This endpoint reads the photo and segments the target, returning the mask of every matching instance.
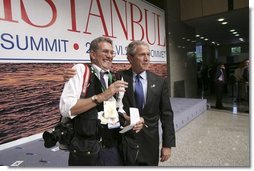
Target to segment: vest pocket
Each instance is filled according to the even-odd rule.
[[[95,140],[90,140],[84,139],[80,137],[75,136],[72,140],[71,145],[73,150],[71,151],[82,152],[85,154],[90,155],[99,153],[100,149],[100,145],[101,146],[99,141]]]
[[[88,140],[81,137],[79,137],[75,136],[72,140],[71,145],[70,156],[71,154],[72,160],[77,161],[83,160],[81,162],[85,165],[95,165],[99,158],[99,152],[101,148],[101,147],[100,143],[96,140]]]
[[[139,145],[132,140],[129,140],[129,142],[126,138],[125,140],[126,137],[123,138],[122,146],[122,150],[124,158],[124,163],[125,161],[126,165],[136,165],[136,163],[139,153]]]

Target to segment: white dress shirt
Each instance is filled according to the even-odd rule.
[[[63,117],[68,117],[73,118],[76,116],[72,116],[70,111],[73,106],[75,106],[75,105],[80,98],[81,93],[82,91],[82,87],[84,79],[85,68],[84,64],[77,64],[72,67],[72,68],[76,70],[76,74],[75,76],[71,78],[65,83],[64,88],[61,95],[60,100],[59,109],[60,107],[60,112]]]

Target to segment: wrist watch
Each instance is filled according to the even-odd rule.
[[[98,105],[99,103],[98,98],[97,100],[97,95],[95,95],[91,97],[91,100]]]

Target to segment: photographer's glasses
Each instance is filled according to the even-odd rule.
[[[109,55],[113,57],[117,56],[116,55],[116,52],[112,50],[111,52],[111,50],[103,49],[101,50],[96,50],[96,52],[100,52],[104,54],[105,55]]]

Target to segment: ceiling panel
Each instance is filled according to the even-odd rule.
[[[184,21],[184,23],[194,28],[197,34],[204,37],[209,39],[207,42],[216,41],[214,42],[221,44],[219,45],[228,44],[243,43],[243,42],[239,40],[239,38],[243,38],[244,42],[249,42],[249,9],[247,8],[241,8],[243,9],[234,10],[216,15],[208,16],[190,20]],[[223,25],[219,22],[216,20],[220,18],[225,18],[225,19],[228,23],[227,25]],[[236,36],[229,31],[232,29],[234,29],[238,32],[239,36]],[[197,42],[204,42],[206,41],[200,41],[200,39],[197,39]]]

